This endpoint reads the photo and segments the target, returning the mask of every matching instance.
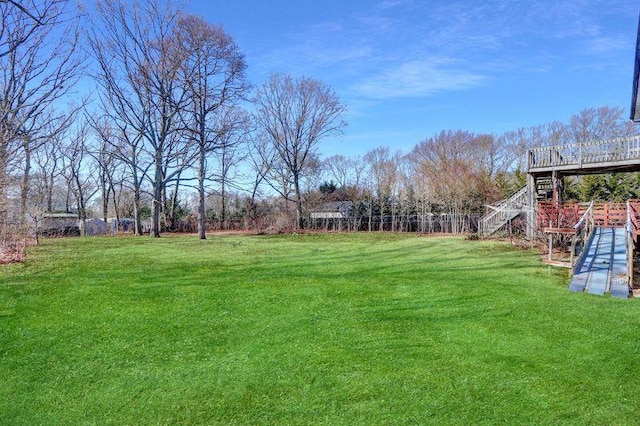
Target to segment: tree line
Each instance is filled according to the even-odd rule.
[[[320,148],[324,139],[343,134],[345,105],[329,86],[313,78],[276,73],[256,87],[247,79],[247,62],[239,46],[223,29],[160,0],[149,1],[97,0],[89,14],[77,9],[67,0],[0,1],[0,244],[4,247],[32,232],[46,211],[75,211],[82,222],[90,217],[133,218],[135,234],[143,234],[145,222],[151,235],[158,237],[164,230],[191,230],[203,238],[211,227],[238,227],[273,232],[323,225],[313,221],[313,213],[338,204],[345,206],[349,229],[398,231],[414,229],[409,223],[421,223],[421,230],[434,214],[447,215],[451,231],[468,230],[470,223],[457,219],[481,214],[486,206],[509,195],[525,183],[526,151],[537,146],[626,136],[638,132],[619,107],[588,108],[572,116],[567,123],[555,122],[495,135],[448,129],[419,142],[406,154],[383,146],[357,157],[338,155],[323,159]],[[583,198],[638,194],[638,178],[634,176],[592,177],[569,182],[574,196]]]

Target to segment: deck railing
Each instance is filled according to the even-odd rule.
[[[640,135],[625,137],[601,141],[583,142],[574,144],[542,147],[531,149],[528,153],[528,165],[530,170],[558,167],[576,167],[581,169],[584,165],[623,162],[636,160],[640,160]]]
[[[591,204],[574,202],[557,205],[551,202],[538,202],[538,225],[539,229],[571,229],[580,219]],[[627,222],[627,206],[623,203],[611,203],[593,202],[593,218],[595,226],[614,227],[624,227]]]
[[[588,208],[589,204],[575,202],[558,205],[552,202],[538,202],[537,207],[537,217],[538,229],[542,230],[555,229],[563,229],[570,230],[579,221],[581,217]]]
[[[635,241],[640,233],[640,200],[628,200],[627,203],[628,222],[628,227]]]

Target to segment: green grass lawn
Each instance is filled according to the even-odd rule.
[[[25,264],[0,266],[0,425],[146,424],[380,424],[637,424],[640,414],[640,303],[568,292],[566,271],[540,264],[538,255],[504,243],[382,234],[315,235],[211,237],[203,242],[193,237],[137,238],[84,238],[48,240],[30,250]]]

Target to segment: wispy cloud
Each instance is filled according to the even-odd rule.
[[[630,46],[628,39],[620,36],[615,37],[596,37],[586,40],[587,48],[587,53],[598,55],[609,54],[619,51],[627,51],[631,50],[633,46]]]
[[[384,0],[379,3],[378,7],[381,9],[389,9],[403,4],[406,3],[406,0]]]
[[[285,35],[285,42],[261,54],[258,62],[260,67],[271,72],[284,70],[295,75],[302,75],[313,76],[318,69],[323,69],[323,75],[329,69],[341,70],[371,58],[374,54],[371,44],[359,37],[356,29],[344,22],[334,21],[326,21],[299,28]]]
[[[352,88],[356,93],[367,98],[380,99],[418,97],[424,97],[447,91],[451,91],[467,89],[485,84],[489,80],[486,76],[472,72],[448,59],[440,58],[441,59],[419,60],[410,61],[389,68],[370,77],[366,78],[355,84]]]
[[[284,70],[294,75],[321,76],[344,89],[348,88],[350,95],[371,99],[423,97],[450,91],[458,91],[495,83],[506,73],[525,71],[548,72],[560,67],[568,53],[574,60],[579,52],[584,62],[589,63],[608,52],[624,50],[626,38],[602,34],[597,13],[603,6],[594,9],[593,3],[605,0],[565,0],[520,2],[512,0],[489,0],[482,2],[471,0],[442,1],[396,0],[380,0],[372,7],[324,21],[291,27],[282,42],[263,52],[256,62],[263,74]]]

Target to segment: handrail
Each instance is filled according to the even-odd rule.
[[[572,238],[570,257],[570,264],[572,273],[574,274],[576,266],[584,255],[584,247],[586,246],[586,242],[590,239],[595,226],[594,213],[594,201],[591,201],[587,209],[580,218],[576,224],[572,227],[575,232]],[[579,255],[577,252],[579,243],[581,243],[580,251]]]
[[[479,220],[479,235],[484,236],[491,234],[494,230],[489,229],[493,222],[504,224],[508,219],[508,212],[518,211],[522,211],[522,206],[526,205],[528,201],[528,195],[527,186],[525,186],[507,198],[501,201],[495,206],[489,206],[493,209]]]
[[[576,224],[572,228],[577,230],[577,229],[581,228],[584,224],[590,217],[592,222],[593,220],[593,215],[594,201],[591,201],[588,208],[587,209],[583,214]]]
[[[633,283],[634,265],[633,265],[635,256],[636,244],[636,240],[637,236],[640,232],[640,224],[638,220],[638,212],[635,205],[638,201],[628,200],[627,205],[626,243],[627,245],[627,267],[628,283],[631,287]]]
[[[638,212],[636,205],[640,204],[640,200],[627,200],[628,221],[629,221],[633,231],[637,234],[640,232],[640,222],[638,218],[640,216],[640,212]]]

